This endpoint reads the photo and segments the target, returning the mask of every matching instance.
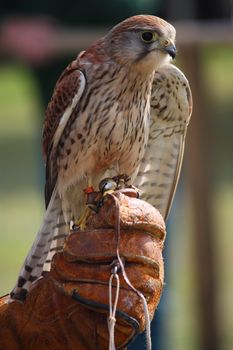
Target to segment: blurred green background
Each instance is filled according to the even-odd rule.
[[[10,63],[3,63],[0,68],[0,142],[0,157],[1,161],[0,182],[0,220],[1,224],[0,247],[0,294],[7,293],[14,283],[17,273],[41,221],[43,210],[43,200],[41,190],[39,187],[39,157],[38,144],[40,137],[40,133],[38,125],[38,115],[43,113],[39,101],[38,91],[33,76],[28,68],[18,64]]]
[[[9,60],[3,53],[0,63],[0,225],[0,295],[8,293],[15,283],[19,269],[30,247],[42,219],[44,210],[43,195],[43,167],[40,146],[42,125],[46,99],[39,83],[38,76],[39,69],[21,59],[11,56]],[[200,46],[200,71],[206,107],[210,116],[206,130],[206,143],[209,147],[211,175],[209,179],[212,188],[211,197],[211,211],[212,215],[215,264],[217,315],[220,337],[219,350],[231,350],[233,346],[233,303],[232,299],[233,289],[232,267],[233,259],[233,138],[233,44],[212,44]],[[192,169],[192,162],[187,148],[181,182],[171,215],[169,226],[169,234],[165,257],[166,268],[165,283],[165,295],[162,300],[160,308],[163,309],[163,350],[196,350],[200,348],[200,336],[197,291],[198,280],[196,265],[195,233],[193,229],[193,213],[189,174]],[[55,72],[55,77],[48,82],[48,88],[50,92],[59,73]],[[195,147],[195,140],[189,140],[189,133],[187,147]],[[177,65],[182,69],[182,61],[178,58]],[[70,58],[63,58],[64,64],[69,62]],[[182,58],[182,49],[178,55]],[[194,108],[199,101],[195,100]]]

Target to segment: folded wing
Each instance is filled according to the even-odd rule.
[[[190,88],[187,80],[183,73],[171,63],[160,68],[155,74],[152,88],[151,105],[151,121],[149,138],[144,157],[139,169],[135,184],[141,191],[141,198],[147,201],[158,209],[166,220],[167,218],[176,189],[179,178],[183,157],[186,133],[192,110],[192,100]]]

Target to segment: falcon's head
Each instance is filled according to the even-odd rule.
[[[106,49],[109,53],[110,57],[113,57],[119,64],[137,64],[142,70],[146,69],[152,71],[156,69],[160,66],[167,63],[171,58],[175,58],[176,53],[175,40],[176,31],[172,25],[162,19],[161,18],[149,15],[137,15],[129,18],[114,27],[105,37]]]

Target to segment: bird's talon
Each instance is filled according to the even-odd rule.
[[[87,204],[90,209],[96,213],[98,213],[99,207],[97,202],[97,204],[93,204],[89,203],[91,204]]]
[[[128,187],[129,187],[129,186],[128,182],[130,181],[130,177],[128,175],[124,174],[119,174],[121,175],[118,175],[114,177],[113,176],[113,180],[117,183],[117,189],[122,189]]]
[[[86,227],[86,224],[84,223],[82,224],[80,224],[79,229],[81,231],[85,231]]]
[[[74,224],[72,230],[75,230],[84,231],[86,227],[86,224],[85,223],[81,223],[81,224],[77,222],[77,223]]]
[[[133,191],[134,189],[137,195],[136,199],[137,198],[140,198],[140,194],[141,192],[136,186],[132,185],[128,186],[133,189]]]
[[[102,206],[103,206],[104,202],[104,198],[103,198],[100,200],[99,201],[97,204],[97,210],[99,211]]]
[[[74,230],[75,226],[75,223],[72,219],[69,224],[69,227],[70,231]]]

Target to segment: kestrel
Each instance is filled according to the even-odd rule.
[[[43,134],[43,151],[46,164],[46,176],[45,199],[47,208],[43,222],[31,249],[20,272],[20,276],[16,285],[11,294],[11,298],[24,299],[31,283],[40,277],[43,270],[49,270],[52,255],[62,247],[70,221],[78,220],[83,211],[85,198],[83,190],[89,186],[97,188],[100,181],[105,177],[126,174],[131,178],[132,183],[139,187],[145,199],[157,207],[166,218],[172,201],[179,175],[183,154],[185,135],[191,112],[191,95],[188,83],[182,72],[173,66],[170,61],[176,54],[174,27],[160,18],[148,15],[138,15],[127,19],[116,26],[104,37],[100,39],[80,54],[65,70],[56,84],[53,95],[46,112]]]

